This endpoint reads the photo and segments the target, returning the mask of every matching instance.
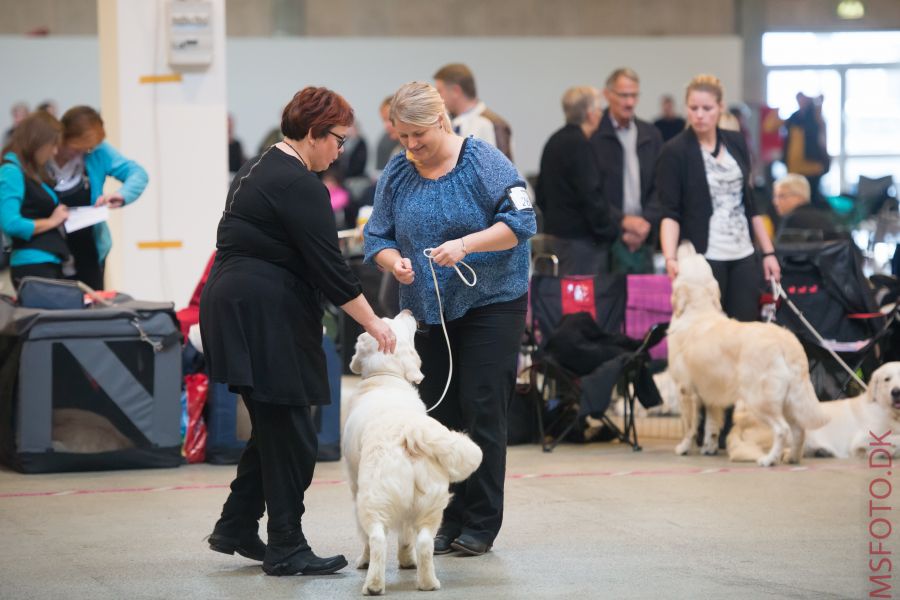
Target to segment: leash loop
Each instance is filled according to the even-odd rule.
[[[426,409],[427,414],[439,406],[445,397],[452,379],[453,367],[452,351],[443,311],[441,296],[432,255],[434,248],[426,248],[422,252],[428,259],[439,309],[441,324],[447,346],[448,353],[449,367],[447,381],[444,389],[438,401],[430,408]],[[477,282],[477,275],[473,268],[461,260],[459,263],[466,267],[472,274],[472,281],[467,280],[465,276],[456,264],[453,267],[460,278],[468,287],[474,287]]]

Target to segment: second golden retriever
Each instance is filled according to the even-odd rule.
[[[773,445],[769,452],[756,461],[762,466],[771,466],[779,461],[789,437],[791,441],[789,461],[799,462],[806,430],[824,426],[829,420],[821,409],[809,378],[807,357],[800,343],[792,333],[774,324],[760,323],[743,323],[729,318],[722,312],[719,287],[707,262],[689,243],[678,248],[679,272],[673,282],[673,314],[669,331],[669,371],[680,390],[685,437],[676,447],[676,454],[687,454],[692,448],[701,403],[706,409],[706,423],[702,453],[715,454],[718,450],[718,433],[721,427],[724,409],[742,400],[746,408],[773,431]]]
[[[854,456],[863,458],[872,448],[871,444],[876,438],[880,443],[877,447],[885,449],[896,458],[900,457],[900,362],[889,362],[880,366],[872,375],[866,392],[856,397],[821,403],[822,409],[830,418],[829,424],[807,434],[804,446],[804,456],[848,458]],[[728,436],[727,445],[729,459],[736,462],[756,460],[770,449],[772,444],[772,433],[750,413],[736,409],[735,413],[734,426]]]

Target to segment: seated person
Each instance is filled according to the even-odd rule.
[[[810,204],[811,192],[808,180],[800,175],[789,173],[774,183],[773,205],[780,218],[775,237],[776,247],[780,242],[825,241],[846,238],[846,233],[839,231],[833,216],[829,211],[815,207]]]

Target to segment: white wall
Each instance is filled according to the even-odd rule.
[[[560,99],[567,86],[585,84],[602,86],[608,73],[618,66],[630,66],[640,73],[642,97],[637,114],[650,119],[657,113],[659,96],[668,92],[680,99],[687,81],[698,72],[718,74],[726,88],[726,102],[741,99],[741,40],[737,37],[691,37],[551,38],[231,38],[226,41],[228,109],[236,116],[236,136],[243,141],[246,152],[252,154],[267,131],[279,123],[281,108],[299,88],[310,84],[328,86],[343,94],[354,107],[371,152],[382,130],[377,110],[381,99],[409,80],[429,80],[438,67],[449,62],[465,62],[474,70],[481,97],[513,126],[517,166],[524,173],[536,172],[544,142],[563,122]],[[8,106],[20,98],[34,104],[51,97],[64,109],[75,103],[99,105],[100,97],[97,39],[90,38],[61,38],[32,39],[0,35],[0,122],[4,130],[9,124]],[[206,181],[190,191],[174,189],[157,180],[167,197],[177,198],[173,207],[163,213],[162,233],[167,238],[186,216],[176,208],[180,203],[203,202],[215,207],[205,209],[206,220],[193,219],[190,225],[198,242],[211,245],[224,196],[223,182]],[[209,116],[203,108],[206,104],[197,96],[198,108],[180,110],[179,116],[161,124],[179,129],[171,143],[187,146],[209,134]],[[148,283],[160,287],[154,297],[164,294],[183,304],[202,268],[197,253],[186,263],[162,265],[179,271],[172,284]],[[152,219],[152,204],[141,199],[124,213],[125,221]],[[137,126],[145,127],[151,119],[147,104],[138,104],[128,111]],[[141,161],[156,162],[150,145],[126,150]],[[155,174],[162,179],[186,166],[173,164]],[[146,252],[133,266],[141,272],[145,267]],[[188,102],[196,94],[184,92],[183,101]],[[149,43],[146,37],[138,37],[139,43]]]
[[[741,43],[738,37],[670,38],[620,38],[393,38],[299,38],[268,40],[237,37],[228,41],[228,107],[237,117],[236,131],[248,151],[255,150],[264,133],[279,121],[281,108],[298,88],[310,84],[325,85],[342,93],[355,108],[371,149],[382,132],[378,110],[381,100],[409,80],[428,80],[443,63],[464,62],[473,70],[481,99],[512,124],[517,166],[525,173],[537,171],[543,143],[563,122],[560,98],[567,87],[584,84],[602,86],[611,70],[624,65],[634,68],[641,77],[642,102],[638,107],[639,117],[652,118],[657,114],[660,94],[671,93],[680,98],[689,79],[699,72],[711,72],[722,78],[729,99],[741,98]]]

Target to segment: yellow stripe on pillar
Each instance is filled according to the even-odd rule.
[[[137,242],[137,247],[142,250],[159,249],[169,249],[182,248],[183,244],[181,240],[161,240],[157,241],[143,241]]]
[[[174,74],[156,75],[147,75],[139,77],[139,84],[173,83],[182,82],[182,75],[179,73],[172,73]]]

